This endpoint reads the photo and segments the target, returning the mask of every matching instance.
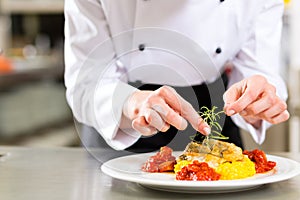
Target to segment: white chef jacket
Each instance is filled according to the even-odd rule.
[[[67,99],[76,119],[83,123],[95,128],[112,148],[119,150],[127,148],[138,140],[141,135],[132,129],[124,130],[119,129],[123,103],[132,92],[136,89],[128,85],[127,81],[141,81],[147,83],[153,83],[183,86],[199,84],[216,80],[224,69],[225,63],[231,62],[233,66],[229,82],[229,86],[238,81],[255,74],[264,75],[277,89],[277,93],[282,99],[287,100],[287,92],[285,84],[279,75],[280,44],[282,23],[283,5],[281,0],[254,0],[248,1],[228,0],[222,1],[212,0],[90,0],[65,0],[65,82],[67,90]],[[200,46],[214,66],[209,68],[206,64],[190,67],[180,55],[173,54],[168,51],[158,51],[154,48],[164,41],[157,41],[157,37],[152,36],[157,30],[166,33],[173,33],[169,36],[174,37],[170,45],[179,43],[185,50],[185,40]],[[271,125],[264,120],[260,129],[256,129],[244,121],[240,115],[236,115],[231,118],[240,127],[248,131],[256,142],[260,144],[264,142],[266,129]],[[135,34],[135,30],[145,30],[150,29],[143,34]],[[186,50],[191,49],[192,54],[198,54],[189,46]],[[166,70],[160,72],[160,67]],[[98,50],[99,46],[104,47]]]

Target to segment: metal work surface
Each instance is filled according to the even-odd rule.
[[[100,169],[101,163],[97,162],[84,148],[31,148],[9,147],[0,147],[0,154],[6,154],[0,158],[0,200],[7,200],[73,200],[142,200],[154,199],[161,200],[170,199],[174,200],[179,199],[223,199],[266,200],[270,199],[275,200],[287,199],[292,200],[300,198],[300,175],[287,181],[265,185],[249,191],[218,194],[186,194],[158,191],[145,188],[135,183],[117,180],[110,177],[102,173]],[[300,153],[295,154],[283,153],[274,153],[271,155],[278,155],[300,161]]]

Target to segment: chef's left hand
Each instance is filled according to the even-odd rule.
[[[287,106],[286,102],[282,100],[277,96],[276,92],[276,88],[266,80],[267,79],[260,75],[255,75],[245,79],[233,85],[224,93],[223,97],[225,105],[224,108],[225,113],[229,116],[231,116],[238,113],[249,123],[253,125],[255,128],[259,128],[263,119],[273,124],[277,124],[286,121],[290,116],[287,110]]]

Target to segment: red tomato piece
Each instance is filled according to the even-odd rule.
[[[263,173],[272,170],[276,166],[276,162],[272,161],[268,161],[265,152],[261,150],[256,149],[252,151],[243,150],[243,154],[247,155],[249,159],[255,163],[256,174],[257,173]]]
[[[214,181],[219,180],[221,175],[215,172],[215,170],[209,166],[206,162],[200,162],[196,160],[192,162],[194,163],[188,164],[188,165],[183,167],[176,175],[176,180],[184,180],[203,181]]]

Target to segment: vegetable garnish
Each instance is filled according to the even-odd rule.
[[[212,150],[214,142],[213,144],[210,139],[225,140],[229,138],[223,135],[222,134],[222,128],[218,121],[221,117],[220,115],[224,113],[224,111],[217,111],[218,108],[215,106],[212,107],[212,109],[207,108],[209,107],[204,106],[200,108],[199,114],[202,118],[211,128],[211,132],[209,135],[205,136],[198,132],[195,135],[191,136],[191,140],[195,142],[201,142],[202,140],[202,145],[208,147]]]

